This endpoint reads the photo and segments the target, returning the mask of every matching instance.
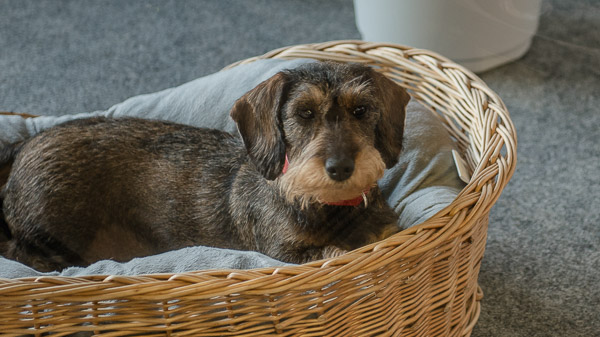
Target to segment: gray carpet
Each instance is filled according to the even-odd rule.
[[[539,31],[528,54],[520,60],[480,75],[503,99],[509,108],[519,136],[517,171],[491,214],[488,244],[480,276],[480,284],[485,294],[481,316],[472,336],[600,336],[600,126],[600,2],[591,0],[552,0],[544,2]],[[352,1],[323,1],[141,1],[70,1],[0,0],[0,110],[52,115],[104,109],[131,96],[170,87],[216,71],[229,63],[287,45],[360,37],[355,26]]]

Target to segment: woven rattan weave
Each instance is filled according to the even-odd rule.
[[[413,97],[431,109],[447,126],[470,170],[470,182],[449,206],[425,222],[378,243],[367,246],[340,257],[299,266],[253,270],[223,270],[201,271],[182,274],[158,274],[143,276],[43,277],[26,279],[0,279],[0,334],[8,336],[35,335],[63,336],[82,331],[104,336],[144,335],[161,336],[469,336],[479,316],[482,293],[477,281],[485,246],[489,212],[513,173],[516,162],[516,133],[504,104],[479,78],[460,66],[432,52],[397,45],[368,43],[363,41],[336,41],[324,43],[287,47],[238,63],[245,63],[264,58],[308,58],[366,63],[407,88]]]

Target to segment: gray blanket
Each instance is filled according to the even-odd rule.
[[[99,115],[111,117],[136,116],[145,118],[167,120],[197,126],[214,128],[237,133],[235,126],[228,113],[236,99],[280,70],[294,67],[313,60],[300,59],[291,61],[277,60],[263,60],[240,66],[195,80],[182,85],[155,93],[137,96],[115,105],[107,110],[56,117],[41,117],[25,120],[16,116],[0,116],[0,146],[28,138],[45,129],[74,118],[86,118]],[[427,108],[412,100],[407,107],[404,150],[397,165],[386,172],[379,184],[388,202],[400,216],[398,223],[403,229],[419,224],[439,211],[450,203],[464,186],[456,171],[451,152],[455,145],[439,120]],[[246,269],[285,265],[260,253],[205,247],[192,247],[148,257],[134,259],[126,263],[111,261],[100,261],[86,268],[72,267],[59,272],[41,273],[19,263],[0,257],[0,277],[7,278],[30,277],[44,275],[80,276],[85,275],[134,275],[158,273],[177,273],[189,271],[211,269]]]

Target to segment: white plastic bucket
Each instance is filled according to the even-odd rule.
[[[354,0],[356,21],[359,30],[364,40],[378,42],[391,42],[435,51],[476,72],[480,72],[514,60],[522,56],[529,48],[533,36],[537,29],[542,0]]]

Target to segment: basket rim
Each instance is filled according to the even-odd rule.
[[[129,298],[146,298],[150,292],[153,299],[160,298],[160,285],[142,291],[130,289],[118,290],[122,286],[144,283],[179,282],[182,288],[193,283],[197,286],[193,290],[199,298],[203,296],[210,297],[232,292],[261,293],[260,289],[267,284],[270,292],[307,289],[331,283],[333,274],[338,278],[356,273],[373,261],[380,265],[390,258],[415,256],[434,247],[439,242],[450,239],[469,230],[467,223],[472,224],[489,211],[512,176],[516,166],[516,132],[503,101],[479,77],[463,67],[434,52],[391,43],[377,43],[353,40],[341,40],[310,44],[302,44],[279,48],[261,55],[236,62],[224,69],[266,58],[293,58],[340,59],[344,61],[369,63],[380,62],[385,71],[401,65],[389,60],[406,60],[405,66],[423,71],[435,78],[447,77],[458,89],[464,89],[461,94],[472,94],[475,100],[485,96],[485,104],[478,107],[484,111],[492,111],[495,118],[492,122],[498,135],[490,143],[485,145],[469,182],[450,205],[419,225],[406,229],[382,241],[365,246],[338,257],[316,261],[300,265],[251,269],[212,269],[173,274],[120,275],[48,276],[7,279],[0,278],[0,293],[6,300],[17,295],[22,299],[22,290],[38,287],[43,291],[43,284],[53,289],[48,298],[75,300],[80,297],[88,301],[115,297],[115,293],[85,297],[88,287],[112,289]],[[3,115],[18,115],[24,118],[31,118],[35,115],[3,111]],[[426,99],[412,94],[413,98],[427,104]],[[164,298],[173,297],[173,293],[167,293]],[[198,287],[203,287],[203,293],[198,294]],[[490,197],[482,203],[482,196]],[[30,295],[33,299],[40,293]],[[214,289],[221,289],[217,294]],[[496,166],[490,164],[502,163]]]

